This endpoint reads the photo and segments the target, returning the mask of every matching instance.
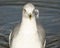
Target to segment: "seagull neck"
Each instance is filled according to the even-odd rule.
[[[24,29],[25,27],[29,29],[26,30],[32,30],[37,31],[36,21],[35,18],[32,18],[31,20],[28,18],[24,18],[23,17],[22,22],[21,24]]]
[[[31,19],[23,17],[22,20],[22,24],[23,22],[26,23],[35,23],[36,25],[36,22],[35,17],[31,18]]]
[[[21,26],[20,31],[26,35],[27,34],[31,35],[32,34],[37,33],[36,30],[37,32],[37,28],[35,18],[32,18],[31,20],[28,18],[22,18]],[[23,28],[23,29],[22,30],[22,28]]]

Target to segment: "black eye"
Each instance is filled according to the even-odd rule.
[[[25,12],[26,12],[25,8],[24,11]]]
[[[38,9],[34,9],[33,12],[34,15],[38,17],[39,15],[39,10]]]

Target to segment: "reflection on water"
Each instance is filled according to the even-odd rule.
[[[34,4],[38,6],[35,6],[39,9],[40,13],[40,18],[39,18],[45,28],[46,32],[46,36],[47,42],[46,48],[60,48],[60,42],[59,44],[60,40],[60,9],[58,8],[60,8],[58,3],[56,3],[57,1],[52,2],[54,3],[49,2],[51,3],[47,2],[35,3]],[[22,6],[14,6],[10,5],[12,6],[0,6],[0,48],[9,48],[8,45],[8,37],[10,32],[12,31],[16,24],[20,23],[21,21],[21,15],[22,11],[21,13],[22,9]]]

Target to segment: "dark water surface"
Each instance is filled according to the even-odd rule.
[[[60,48],[60,1],[58,0],[33,0],[32,2],[36,7],[37,8],[39,9],[40,15],[39,14],[40,18],[39,16],[40,20],[45,28],[46,32],[46,36],[47,42],[46,48]],[[15,0],[11,1],[13,0],[8,1],[8,0],[3,1],[5,0],[0,0],[0,48],[9,48],[8,45],[8,38],[9,34],[13,29],[16,25],[17,24],[21,22],[22,9],[23,5],[27,2],[20,2],[19,0],[13,1]]]

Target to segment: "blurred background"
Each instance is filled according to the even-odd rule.
[[[39,9],[40,15],[39,14],[40,17],[39,18],[41,22],[42,23],[44,28],[45,28],[46,32],[46,39],[47,41],[46,48],[60,48],[60,0],[0,0],[0,48],[9,48],[8,44],[8,40],[9,34],[14,28],[17,24],[21,22],[22,10],[23,5],[29,2],[34,4],[36,7],[37,8]]]

